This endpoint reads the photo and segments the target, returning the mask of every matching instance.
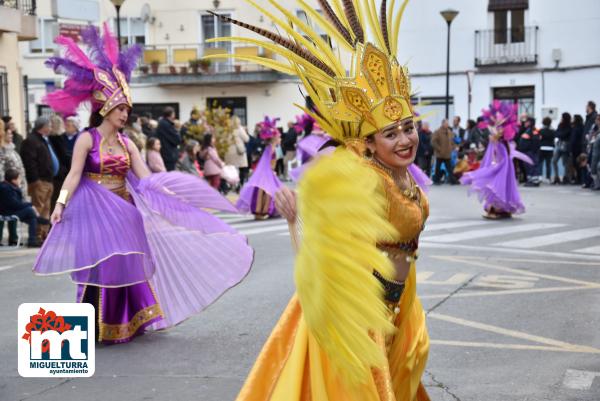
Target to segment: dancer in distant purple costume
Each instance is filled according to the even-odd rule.
[[[80,135],[75,146],[72,167],[65,181],[51,219],[53,227],[35,262],[34,273],[42,275],[70,273],[72,280],[78,284],[77,302],[88,302],[95,306],[99,341],[108,344],[128,342],[149,327],[160,329],[175,325],[208,306],[229,288],[239,283],[249,271],[253,255],[245,237],[202,208],[207,208],[235,212],[235,207],[202,180],[190,175],[175,172],[151,174],[142,160],[136,146],[120,133],[133,106],[127,82],[142,51],[138,46],[131,47],[119,54],[117,42],[105,23],[103,37],[95,26],[87,27],[82,32],[82,40],[89,50],[87,55],[68,37],[59,36],[55,42],[65,48],[64,57],[51,57],[46,64],[57,72],[68,75],[63,89],[50,93],[45,100],[55,111],[67,116],[74,114],[81,103],[91,103],[92,115],[89,128]]]
[[[469,192],[477,192],[480,200],[484,203],[485,217],[491,219],[511,218],[513,214],[523,213],[525,209],[520,196],[512,158],[520,159],[532,165],[531,159],[516,150],[516,146],[513,140],[517,131],[517,104],[495,100],[488,109],[483,110],[483,120],[479,128],[488,128],[490,132],[490,141],[479,169],[472,172],[465,173],[460,180],[462,184],[471,186]]]
[[[274,216],[278,215],[273,198],[276,192],[282,185],[281,181],[277,177],[273,170],[276,161],[274,156],[275,148],[281,141],[281,136],[276,124],[279,118],[271,119],[267,116],[260,124],[260,138],[265,141],[265,148],[261,157],[252,175],[249,180],[243,187],[240,192],[240,196],[236,205],[241,212],[250,213],[254,214],[256,220],[264,220]]]

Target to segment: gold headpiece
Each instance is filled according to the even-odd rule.
[[[223,16],[218,16],[224,20],[248,29],[268,39],[267,41],[244,37],[225,37],[212,39],[207,42],[229,41],[249,43],[266,49],[281,57],[276,59],[238,54],[208,56],[204,58],[222,58],[226,56],[257,63],[282,72],[299,77],[317,110],[303,109],[314,117],[318,123],[329,135],[341,141],[366,137],[391,124],[414,116],[410,98],[410,81],[407,69],[399,64],[396,57],[400,21],[408,0],[404,0],[398,11],[394,12],[395,0],[388,6],[387,1],[383,0],[378,14],[374,0],[318,0],[322,14],[303,0],[297,0],[299,8],[309,17],[311,24],[304,21],[278,4],[277,0],[267,0],[272,7],[281,13],[283,17],[278,17],[252,0],[245,0],[274,23],[275,27],[289,35],[289,39],[277,33]],[[343,67],[341,49],[349,52],[352,59],[349,72]],[[340,51],[335,52],[329,42],[323,39],[318,31],[326,33],[331,40],[336,42]],[[364,40],[367,33],[371,35],[370,41]]]

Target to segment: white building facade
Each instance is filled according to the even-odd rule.
[[[563,111],[584,114],[587,100],[600,101],[600,0],[577,0],[567,4],[557,0],[414,0],[408,5],[400,32],[399,60],[409,66],[416,100],[428,104],[420,109],[435,128],[445,115],[447,26],[438,12],[451,7],[460,12],[451,25],[450,96],[450,116],[475,119],[483,108],[496,98],[518,102],[520,111],[539,119],[546,115],[558,118]],[[205,44],[204,40],[217,36],[249,36],[245,30],[219,20],[207,11],[214,11],[269,29],[272,25],[242,0],[126,0],[121,9],[121,34],[123,43],[139,43],[145,46],[143,64],[133,80],[132,89],[136,112],[150,112],[156,117],[165,105],[174,106],[184,121],[194,105],[203,108],[215,104],[227,105],[250,126],[267,115],[281,117],[283,124],[301,112],[292,103],[303,103],[298,82],[282,74],[248,63],[223,60],[194,72],[189,62],[205,55],[225,52],[272,57],[264,50],[245,44]],[[50,39],[60,32],[75,35],[82,25],[108,20],[115,22],[115,8],[109,0],[50,0],[38,3],[39,37],[35,42],[21,44],[23,73],[28,75],[30,114],[47,112],[41,102],[42,96],[57,84],[56,77],[41,64],[55,49]],[[294,11],[294,0],[281,0],[280,4]],[[273,11],[266,0],[256,1]]]

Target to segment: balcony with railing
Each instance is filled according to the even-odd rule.
[[[273,54],[267,50],[255,46],[215,47],[211,45],[195,44],[172,44],[168,45],[145,45],[142,61],[133,82],[163,85],[198,84],[206,85],[215,84],[260,83],[275,82],[288,76],[256,63],[231,59],[225,57],[208,60],[201,60],[205,55],[217,55],[231,53],[242,56],[263,57],[273,59]]]
[[[18,34],[18,40],[33,40],[37,38],[36,2],[36,0],[0,0],[0,33],[5,32],[13,32]]]
[[[475,66],[481,68],[481,67],[514,65],[533,65],[538,63],[538,34],[539,26],[522,27],[506,29],[479,30],[475,31]]]

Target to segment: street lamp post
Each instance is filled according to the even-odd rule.
[[[118,45],[120,51],[121,49],[121,41],[120,20],[120,9],[125,0],[110,0],[115,7],[116,11],[117,23],[117,33]]]
[[[449,118],[449,86],[450,64],[450,30],[451,24],[454,19],[459,13],[457,10],[449,9],[439,12],[447,23],[448,28],[447,33],[447,55],[446,78],[446,89],[445,112],[445,117],[447,121]]]

